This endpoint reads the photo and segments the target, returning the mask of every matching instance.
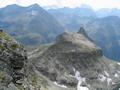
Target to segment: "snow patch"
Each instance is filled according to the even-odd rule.
[[[113,82],[112,81],[112,85],[115,85],[117,83]]]
[[[116,72],[114,76],[117,78],[119,77],[119,76]]]
[[[106,78],[104,75],[100,74],[99,76],[99,80],[103,82],[107,79]]]
[[[75,77],[79,82],[80,86],[82,83],[82,82],[86,82],[86,78],[82,78],[80,75],[80,73],[81,72],[77,71],[76,70]]]
[[[106,81],[107,81],[107,82],[109,86],[112,81],[112,79],[107,77],[104,75],[100,74],[99,76],[99,80],[103,82]]]
[[[109,73],[106,71],[104,71],[105,75],[109,77]]]
[[[74,74],[76,72],[75,68],[73,67]]]
[[[89,90],[87,87],[79,86],[78,85],[77,90]]]
[[[107,78],[107,82],[109,86],[110,84],[111,81],[112,83],[112,79],[111,78]]]
[[[55,82],[53,83],[58,86],[63,88],[67,88],[67,86],[58,84],[59,83]]]
[[[31,85],[29,86],[30,90],[34,90],[36,88]]]
[[[82,86],[81,85],[83,81],[84,83],[85,79],[86,78],[82,78],[78,77],[80,78],[78,82],[77,89],[78,90],[89,90],[88,87]]]
[[[120,63],[116,63],[119,65],[120,65]]]
[[[85,86],[84,86],[80,85],[83,83],[81,82],[86,82],[86,78],[82,78],[79,71],[76,71],[74,67],[73,70],[75,73],[75,77],[78,81],[77,88],[77,90],[89,90],[89,88]]]

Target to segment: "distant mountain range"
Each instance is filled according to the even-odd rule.
[[[64,29],[56,19],[46,11],[38,5],[36,4],[32,5],[28,7],[23,7],[13,4],[15,5],[10,5],[4,8],[1,8],[0,11],[0,28],[2,28],[6,30],[7,32],[13,36],[19,41],[24,44],[29,45],[38,45],[42,43],[49,43],[53,41],[56,36],[64,31]]]
[[[118,9],[102,9],[98,11],[94,11],[94,10],[88,7],[81,7],[79,8],[73,8],[75,9],[68,8],[50,9],[49,8],[48,12],[55,16],[62,25],[70,31],[74,31],[73,32],[79,29],[81,25],[82,26],[85,27],[89,37],[94,40],[96,44],[97,44],[102,48],[104,55],[112,59],[119,60],[120,60],[120,28],[120,10]]]
[[[59,22],[65,27],[71,31],[74,31],[79,29],[81,24],[82,27],[83,26],[87,24],[88,22],[98,18],[101,18],[111,16],[116,16],[120,17],[120,9],[114,9],[116,8],[112,9],[103,9],[105,8],[95,11],[89,6],[87,6],[83,5],[83,6],[75,8],[71,8],[67,7],[63,8],[48,9],[47,11],[53,15],[55,18],[56,16],[56,20],[57,18]]]
[[[67,8],[52,9],[48,9],[48,12],[52,14],[56,19],[58,19],[59,22],[65,27],[69,30],[72,31],[78,30],[80,27],[80,25],[85,25],[90,21],[95,18],[97,18],[96,13],[90,8],[80,7],[82,8],[74,8],[74,9],[66,7]]]
[[[107,56],[112,59],[119,60],[120,60],[120,54],[119,56],[120,52],[120,18],[116,16],[107,16],[109,17],[99,18],[94,20],[88,23],[85,27],[86,27],[86,31],[89,35],[88,36],[92,38],[92,40],[96,42],[96,44],[100,46],[102,49],[105,56]]]
[[[40,7],[39,5],[35,4],[28,7],[23,7],[13,4],[15,5],[10,5],[4,8],[0,8],[0,28],[2,28],[6,30],[10,35],[14,36],[17,40],[26,45],[39,45],[45,43],[49,43],[53,42],[56,36],[61,33],[65,31],[63,30],[71,31],[73,32],[78,31],[81,26],[85,27],[86,31],[91,39],[102,48],[104,55],[112,59],[119,60],[120,60],[120,54],[119,56],[120,50],[120,24],[120,10],[118,9],[103,9],[96,11],[94,11],[91,7],[83,5],[83,6],[76,8],[67,8],[69,7],[61,8],[52,8],[46,9],[46,10]]]
[[[102,17],[111,16],[116,16],[120,17],[120,9],[119,9],[113,8],[115,9],[101,9],[96,12],[98,17]]]

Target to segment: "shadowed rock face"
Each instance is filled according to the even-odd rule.
[[[120,72],[119,74],[120,68],[120,67],[117,62],[112,62],[114,61],[109,60],[103,56],[101,49],[94,44],[94,43],[89,40],[89,38],[84,35],[83,34],[82,32],[74,33],[66,32],[57,37],[55,44],[52,45],[45,51],[39,56],[37,57],[37,61],[35,64],[36,69],[45,76],[49,78],[51,81],[59,83],[59,84],[67,86],[67,88],[71,88],[75,87],[79,88],[77,90],[81,90],[80,88],[84,88],[82,87],[88,88],[85,90],[99,90],[97,89],[104,90],[115,90],[113,89],[117,86],[119,86],[115,83],[120,81],[119,76],[120,78]],[[114,83],[115,85],[112,84]]]
[[[10,83],[14,83],[16,85],[22,85],[23,82],[22,82],[24,79],[25,74],[24,71],[25,68],[24,68],[27,58],[26,51],[23,47],[22,45],[21,45],[17,42],[11,37],[2,30],[0,30],[0,75],[1,73],[0,78],[0,85],[5,84],[7,87]],[[2,89],[2,86],[0,86],[0,89]]]
[[[54,46],[60,47],[57,49],[61,49],[57,51],[61,51],[63,48],[64,52],[68,51],[66,52],[75,52],[84,53],[93,54],[91,53],[92,51],[95,55],[95,52],[98,52],[96,51],[101,52],[101,56],[102,54],[102,53],[101,49],[94,44],[90,41],[88,39],[84,34],[80,33],[68,33],[66,32],[61,35],[57,37],[57,41],[55,45]],[[67,47],[64,47],[65,46]],[[96,53],[97,54],[99,53]]]

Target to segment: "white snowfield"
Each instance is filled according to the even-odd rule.
[[[79,81],[77,86],[77,90],[90,90],[86,87],[81,86],[81,81]]]
[[[119,65],[120,65],[120,63],[116,63]]]
[[[67,86],[58,84],[59,83],[55,82],[53,83],[58,86],[63,88],[67,88]]]
[[[107,82],[109,86],[112,81],[112,79],[111,78],[107,78]]]
[[[99,76],[99,80],[102,82],[107,81],[107,82],[109,86],[112,81],[112,79],[108,76],[110,76],[108,72],[106,71],[104,71],[105,75],[100,74]]]
[[[106,71],[104,71],[105,75],[108,77],[109,77],[109,73]]]
[[[103,82],[107,79],[106,78],[104,75],[100,74],[99,76],[99,80]]]
[[[82,83],[86,83],[86,78],[82,77],[81,76],[79,71],[77,71],[74,67],[73,70],[75,74],[74,76],[70,75],[72,77],[76,78],[78,80],[77,89],[78,90],[89,90],[90,86],[91,85],[86,84],[85,86],[82,86]],[[112,85],[113,84],[115,83],[111,81],[113,80],[111,79],[109,73],[106,71],[104,71],[104,76],[103,74],[99,74],[99,79],[101,82],[105,82],[104,81],[108,83],[109,86],[111,82]],[[65,88],[69,88],[67,86],[60,84],[59,84],[56,82],[54,82],[54,84],[60,87]],[[119,77],[117,73],[114,74],[115,77]]]
[[[80,74],[80,72],[75,70],[76,69],[73,69],[75,73],[75,77],[78,81],[77,88],[77,90],[89,90],[88,87],[82,86],[81,87],[82,82],[86,82],[86,79],[81,77]]]
[[[119,76],[116,72],[114,76],[117,78],[119,77]]]

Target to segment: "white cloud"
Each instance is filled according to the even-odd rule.
[[[63,7],[67,6],[65,7],[77,7],[81,5],[82,4],[87,4],[91,6],[95,9],[104,8],[120,8],[120,0],[0,0],[0,7],[3,7],[10,4],[18,4],[23,6],[27,6],[32,4],[37,3],[42,6],[52,6]]]
[[[0,7],[3,7],[7,5],[16,3],[16,0],[0,0]]]

